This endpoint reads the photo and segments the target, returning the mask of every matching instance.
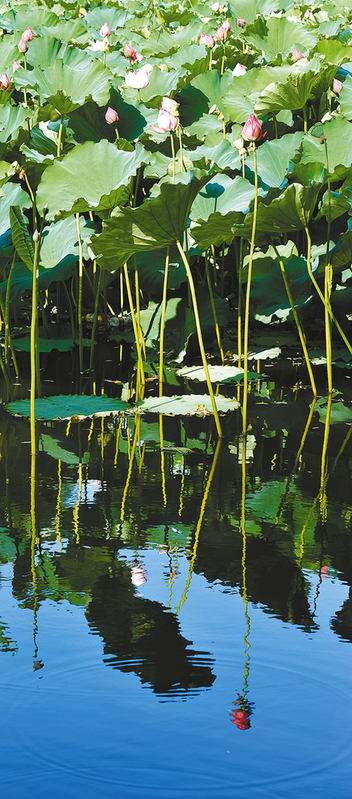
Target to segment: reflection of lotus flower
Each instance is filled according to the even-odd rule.
[[[320,574],[321,578],[327,578],[328,576],[329,570],[329,566],[327,565],[322,565],[321,569],[320,570]]]
[[[293,53],[292,55],[292,59],[294,63],[295,62],[300,59],[304,57],[302,53],[296,48]]]
[[[108,108],[105,115],[105,119],[106,121],[109,125],[114,124],[118,121],[119,117],[116,111],[110,107],[108,107]]]
[[[147,577],[144,575],[147,575],[147,570],[143,568],[143,565],[136,565],[131,567],[131,581],[134,586],[138,587],[147,582]]]
[[[214,39],[212,35],[208,35],[204,33],[201,33],[199,41],[200,46],[202,43],[210,48],[213,48],[215,43]]]
[[[245,20],[242,18],[238,18],[237,21],[237,26],[243,28],[245,27]]]
[[[111,32],[107,22],[104,22],[100,30],[100,34],[103,38],[108,37],[111,35]]]
[[[257,119],[254,114],[250,114],[250,115],[244,126],[242,130],[242,135],[243,139],[250,142],[254,142],[263,137],[262,131],[262,127]]]
[[[29,42],[33,40],[34,36],[34,35],[31,29],[28,27],[24,32],[22,35],[22,39],[26,42]]]
[[[19,68],[21,67],[21,64],[18,62],[14,60],[13,63],[13,73]]]
[[[126,72],[125,75],[125,82],[128,87],[140,90],[147,87],[149,84],[149,70],[147,67],[143,67],[134,71]]]
[[[28,45],[27,44],[23,38],[21,38],[18,45],[18,48],[21,53],[26,53],[28,49]]]
[[[7,91],[9,87],[10,82],[6,72],[0,78],[0,88],[5,91]]]
[[[244,75],[246,73],[247,69],[246,67],[239,63],[238,62],[232,72],[232,75],[235,77]]]
[[[249,715],[247,715],[246,711],[237,709],[230,712],[230,716],[232,723],[234,723],[239,730],[245,730],[250,728],[250,722]]]
[[[334,78],[333,81],[333,90],[335,94],[339,94],[342,88],[342,82],[336,78]]]

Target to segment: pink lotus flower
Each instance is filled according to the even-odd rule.
[[[145,575],[148,573],[146,569],[144,569],[142,565],[131,566],[131,581],[134,586],[138,587],[147,582],[147,578]]]
[[[21,64],[18,62],[14,60],[13,63],[13,73],[19,68],[21,67]]]
[[[257,119],[254,114],[250,114],[250,115],[243,128],[242,129],[242,138],[246,141],[252,142],[256,141],[266,135],[262,133],[262,127]]]
[[[342,82],[336,78],[334,78],[333,81],[333,90],[335,94],[339,94],[342,88]]]
[[[107,22],[104,22],[100,30],[100,34],[103,38],[108,37],[111,35],[111,32]]]
[[[0,78],[0,89],[6,91],[8,90],[10,83],[7,73],[4,73]]]
[[[201,33],[199,41],[200,46],[202,43],[210,48],[213,48],[215,43],[214,39],[212,35],[206,35],[205,33]]]
[[[245,27],[245,20],[242,18],[238,18],[237,21],[237,26],[243,28]]]
[[[302,53],[296,48],[293,53],[292,55],[292,59],[294,63],[295,62],[300,59],[304,57]]]
[[[214,2],[216,3],[212,4],[212,9],[213,11],[218,12],[220,9],[220,3],[218,2]]]
[[[229,33],[231,29],[231,25],[229,19],[227,18],[222,24],[222,26],[227,33]]]
[[[26,42],[29,42],[33,40],[34,36],[34,35],[31,29],[28,27],[24,32],[22,35],[22,39]]]
[[[232,723],[234,723],[239,730],[245,730],[250,728],[250,723],[249,714],[242,710],[236,709],[230,712],[230,716]]]
[[[143,60],[143,55],[134,50],[134,48],[130,45],[126,44],[124,48],[124,56],[129,59],[131,64],[134,64],[135,62],[139,62]]]
[[[109,106],[105,114],[105,118],[106,122],[110,125],[115,124],[118,120],[119,119],[118,115],[116,111],[110,107]]]
[[[151,125],[152,130],[159,134],[162,134],[177,128],[179,123],[178,119],[171,113],[167,110],[160,107],[158,117],[158,126]]]
[[[241,76],[245,74],[247,70],[247,68],[243,65],[239,63],[238,62],[232,72],[232,75],[235,77]]]
[[[21,38],[18,45],[18,48],[20,52],[25,54],[28,50],[28,46],[26,42],[23,38]]]
[[[223,25],[220,25],[217,30],[215,36],[217,40],[222,41],[226,40],[227,36],[227,31],[224,27]]]
[[[323,565],[320,570],[320,574],[321,578],[326,578],[328,577],[329,567],[328,565]]]
[[[174,100],[168,97],[163,97],[162,100],[161,105],[161,109],[166,111],[176,117],[178,117],[178,110],[179,104]]]
[[[128,87],[139,90],[146,88],[149,84],[149,69],[145,67],[141,68],[133,71],[125,72],[125,82]]]

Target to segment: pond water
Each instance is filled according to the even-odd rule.
[[[251,398],[245,469],[243,464],[240,416],[236,412],[224,418],[224,440],[217,446],[211,418],[161,418],[164,447],[160,448],[160,419],[152,416],[38,424],[39,453],[31,476],[28,422],[1,415],[0,578],[1,792],[3,799],[45,799],[58,796],[75,799],[158,797],[279,797],[315,796],[348,799],[352,777],[351,715],[352,711],[351,644],[352,640],[351,445],[350,426],[331,415],[330,430],[321,404],[312,416],[308,390],[275,405],[262,393]]]

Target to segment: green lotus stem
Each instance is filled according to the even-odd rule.
[[[36,437],[35,414],[36,375],[36,367],[37,361],[36,357],[37,331],[37,283],[39,272],[38,266],[39,260],[39,241],[34,241],[34,257],[32,271],[32,307],[31,320],[30,343],[30,360],[31,370],[30,393],[30,421],[31,443],[31,453],[34,457],[36,453]]]
[[[164,340],[164,335],[165,319],[167,299],[167,289],[168,273],[169,265],[170,247],[167,247],[167,251],[166,256],[163,288],[162,311],[160,325],[160,340],[159,363],[159,396],[161,397],[163,393],[163,362]]]
[[[102,270],[100,267],[99,271],[98,284],[95,297],[94,309],[92,331],[91,335],[90,356],[90,360],[89,367],[91,373],[93,368],[94,350],[96,330],[98,317],[98,310],[100,289],[102,274]]]
[[[212,70],[212,50],[213,49],[209,48],[210,53],[209,62],[209,70]]]
[[[145,382],[143,365],[140,342],[134,310],[130,282],[128,273],[127,262],[124,265],[124,273],[128,297],[133,328],[134,332],[135,339],[138,359],[137,376],[139,376],[141,385],[141,397],[143,399]],[[136,396],[137,401],[140,396]]]
[[[290,484],[292,480],[294,474],[301,454],[303,449],[308,432],[312,419],[316,402],[316,397],[314,396],[310,409],[308,417],[304,431],[302,435],[300,446],[298,450],[296,455],[294,464],[290,474],[286,482],[285,489],[284,493],[280,501],[276,515],[275,521],[278,525],[280,516],[288,494]]]
[[[208,264],[207,253],[205,256],[205,266],[207,282],[211,304],[214,321],[217,341],[222,362],[222,365],[224,365],[224,356],[223,349],[221,343],[219,326],[218,324],[216,311],[210,276]]]
[[[204,346],[198,310],[198,307],[193,279],[189,263],[179,240],[176,243],[178,248],[186,270],[192,299],[193,309],[197,332],[202,361],[209,393],[213,409],[218,436],[222,437],[222,432],[214,395],[209,372]]]
[[[180,149],[180,156],[181,172],[185,172],[183,158],[183,153],[182,134],[181,127],[182,126],[178,125],[178,133]]]
[[[175,149],[173,136],[173,132],[171,129],[170,133],[171,143],[172,157],[173,161],[172,176],[172,182],[174,185],[175,181]]]
[[[60,122],[59,132],[57,146],[57,156],[58,158],[61,154],[61,146],[63,127],[63,115],[61,115]]]
[[[330,303],[333,270],[329,258],[330,241],[331,219],[331,189],[330,176],[327,181],[328,205],[328,221],[327,236],[326,259],[326,263],[324,273],[324,297],[326,302]],[[325,306],[325,332],[326,346],[327,368],[328,391],[330,395],[333,389],[332,380],[332,353],[331,330],[331,320],[328,311],[327,306]],[[326,169],[329,174],[329,163],[326,137],[324,135],[324,141],[326,161]],[[331,92],[329,86],[330,98],[331,100]]]
[[[253,261],[256,227],[258,202],[258,176],[256,150],[255,142],[252,143],[254,158],[255,186],[254,206],[253,211],[252,231],[247,281],[244,326],[244,343],[243,349],[244,365],[244,380],[243,403],[243,433],[245,436],[247,429],[247,414],[248,392],[248,349],[249,327],[249,320],[250,298],[251,285]]]
[[[238,336],[238,366],[241,367],[242,351],[242,290],[242,277],[243,255],[243,239],[241,236],[240,243],[239,265],[238,270],[238,320],[237,324]]]
[[[309,227],[305,226],[305,230],[307,238],[307,270],[313,284],[321,300],[328,311],[330,318],[334,323],[349,351],[352,355],[352,347],[332,311],[331,305],[330,301],[326,300],[312,272],[311,265],[311,240],[308,228]]]
[[[223,128],[223,139],[226,139],[226,125],[224,117],[222,120]]]
[[[324,436],[321,460],[321,473],[320,496],[319,498],[320,502],[320,510],[323,524],[325,523],[327,518],[327,504],[326,487],[328,475],[328,466],[326,458],[329,437],[332,397],[331,392],[328,396],[326,415],[324,430]]]
[[[15,250],[7,281],[7,285],[5,303],[4,315],[5,333],[4,350],[4,354],[5,366],[8,367],[8,355],[10,336],[10,298],[11,284],[13,273],[15,268],[16,254]],[[18,376],[17,371],[16,374]]]
[[[225,43],[223,43],[223,53],[221,65],[221,69],[220,74],[222,75],[224,74],[225,58]]]
[[[138,95],[138,102],[141,102],[141,98],[140,91],[139,88],[137,91],[138,93],[137,97]]]
[[[305,105],[303,108],[304,130],[305,134],[306,133],[308,129],[307,126],[307,110]]]
[[[310,379],[312,390],[315,398],[317,394],[316,386],[310,361],[306,344],[305,336],[301,326],[293,300],[283,262],[284,261],[280,260],[280,267],[286,291],[291,308],[297,328],[299,335],[308,371]]]
[[[76,213],[77,234],[79,247],[79,268],[78,305],[77,310],[79,339],[79,365],[80,373],[83,373],[83,340],[82,317],[82,301],[83,279],[83,249],[81,235],[79,213]]]
[[[73,344],[75,341],[75,331],[74,318],[71,299],[70,294],[68,290],[65,281],[63,284],[68,304],[68,308],[70,317],[71,328],[72,340]]]

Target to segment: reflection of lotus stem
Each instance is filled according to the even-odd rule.
[[[205,510],[207,499],[214,474],[222,440],[219,438],[216,445],[211,469],[207,481],[204,492],[197,524],[195,532],[195,537],[191,560],[190,562],[189,573],[179,606],[177,608],[177,613],[186,600],[187,595],[193,572],[194,563],[196,558],[200,532]]]
[[[332,275],[333,271],[329,259],[330,240],[331,220],[331,187],[329,176],[327,182],[328,204],[328,219],[327,236],[326,259],[326,263],[324,273],[324,296],[326,303],[330,303],[330,299],[332,286]],[[332,355],[331,332],[331,320],[329,316],[327,305],[325,305],[325,332],[326,346],[327,368],[328,391],[332,394]],[[326,169],[329,174],[329,165],[327,143],[326,137],[324,137],[324,141],[326,161]],[[330,108],[331,106],[331,91],[329,86]]]
[[[37,285],[38,271],[39,249],[39,243],[36,239],[34,243],[34,257],[32,271],[32,306],[31,321],[30,344],[31,377],[30,400],[30,417],[31,439],[31,452],[34,457],[36,451],[35,409],[36,379],[36,367],[37,361],[36,357],[37,343]]]
[[[312,272],[311,265],[311,240],[308,228],[305,226],[306,233],[308,246],[307,247],[307,267],[308,273],[315,288],[321,300],[328,311],[329,315],[331,319],[334,323],[341,336],[349,351],[352,355],[352,347],[339,324],[332,311],[331,305],[330,301],[327,301],[321,291],[316,281]]]
[[[123,419],[123,417],[121,417],[118,428],[116,438],[115,452],[114,461],[114,465],[115,469],[117,465],[118,452],[119,448],[119,442],[121,431]]]
[[[179,510],[178,514],[180,518],[181,517],[183,508],[183,494],[185,478],[185,466],[184,462],[185,460],[184,456],[182,456],[181,461],[180,472],[182,467],[181,485],[180,488],[179,506]]]
[[[252,229],[248,270],[245,308],[244,331],[244,380],[243,403],[243,434],[245,435],[247,428],[247,412],[248,390],[248,349],[249,327],[249,319],[250,297],[253,260],[256,227],[258,200],[258,181],[257,162],[255,141],[253,144],[254,163],[255,181],[255,190],[253,216]]]
[[[137,440],[138,431],[138,427],[136,423],[135,424],[134,437],[132,447],[129,458],[129,467],[122,499],[120,515],[120,521],[123,522],[125,515],[125,508],[126,500],[130,482],[135,452]]]
[[[135,257],[135,285],[136,303],[137,321],[137,325],[141,347],[143,351],[144,357],[146,360],[146,348],[140,320],[140,297],[139,278],[139,274],[137,266],[137,258],[135,253],[134,259]]]
[[[245,517],[246,483],[246,433],[244,433],[242,443],[242,485],[241,508],[241,521],[242,543],[242,596],[244,604],[244,608],[247,628],[244,638],[245,649],[244,654],[245,654],[243,696],[245,697],[248,692],[248,683],[249,665],[250,657],[249,653],[250,645],[248,638],[250,631],[250,620],[248,612],[248,601],[246,579],[246,540]]]
[[[296,324],[300,339],[309,375],[312,389],[315,398],[317,394],[316,387],[312,369],[310,362],[304,333],[301,326],[293,300],[286,274],[283,262],[284,261],[280,260],[280,267],[288,298],[294,318]]]
[[[171,129],[170,133],[171,145],[173,164],[172,169],[172,182],[174,185],[175,181],[175,148],[173,135],[173,131]]]
[[[79,340],[79,365],[80,373],[83,373],[83,340],[82,317],[82,300],[83,278],[83,251],[80,227],[80,222],[79,213],[76,213],[77,234],[79,247],[79,275],[78,298],[77,316],[78,320]]]
[[[165,319],[166,309],[167,287],[168,275],[169,261],[170,247],[167,247],[167,251],[166,256],[163,288],[162,311],[160,325],[160,340],[159,363],[159,396],[161,397],[163,393],[163,362],[164,340],[164,333]]]
[[[162,487],[163,503],[163,507],[166,508],[167,502],[166,488],[165,469],[165,454],[163,450],[164,443],[163,428],[163,415],[159,413],[159,422],[160,444],[161,466]]]
[[[93,320],[91,337],[90,356],[90,361],[89,366],[90,372],[92,372],[94,355],[95,337],[97,324],[99,299],[100,289],[102,274],[102,269],[100,268],[99,270],[98,285],[96,290],[94,308]]]
[[[35,453],[32,453],[31,458],[31,534],[31,570],[35,597],[36,597],[37,579],[36,575],[35,562],[36,527],[36,458]]]
[[[81,500],[82,492],[83,477],[82,470],[82,461],[79,464],[79,482],[78,497],[77,502],[73,510],[74,533],[76,537],[76,543],[79,544],[79,508]]]
[[[61,116],[60,123],[58,139],[57,146],[57,156],[58,158],[61,154],[61,144],[63,128],[63,116]]]
[[[218,324],[217,317],[212,288],[209,271],[208,263],[207,254],[205,254],[205,263],[206,275],[211,304],[214,321],[217,341],[222,361],[222,365],[224,365],[224,355],[221,343],[219,326]]]
[[[192,298],[193,309],[197,332],[199,345],[209,393],[211,400],[217,431],[220,438],[222,436],[222,432],[217,409],[210,377],[204,346],[199,315],[195,289],[192,275],[188,260],[180,243],[177,239],[177,246],[181,255],[186,271],[190,290]]]
[[[324,430],[324,435],[321,460],[321,484],[320,505],[322,520],[324,522],[326,521],[327,511],[326,483],[327,473],[327,465],[326,458],[330,427],[330,421],[332,398],[331,392],[328,394],[327,409]]]
[[[316,401],[316,397],[314,397],[312,403],[305,428],[302,436],[300,446],[298,450],[292,470],[287,480],[284,493],[280,501],[276,516],[275,522],[278,523],[286,499],[288,494],[290,484],[292,480],[294,474],[305,443],[306,438],[312,419],[315,405]]]
[[[61,503],[62,483],[61,460],[59,458],[58,463],[58,490],[56,508],[56,526],[57,538],[60,544],[62,550],[61,534],[60,525]]]
[[[127,263],[124,263],[124,273],[129,303],[132,322],[136,344],[138,361],[137,372],[137,381],[140,385],[136,386],[136,400],[143,399],[145,382],[144,375],[144,371],[141,350],[140,342],[134,310],[131,289],[128,272]],[[139,398],[137,390],[140,386],[140,391],[141,395]]]

